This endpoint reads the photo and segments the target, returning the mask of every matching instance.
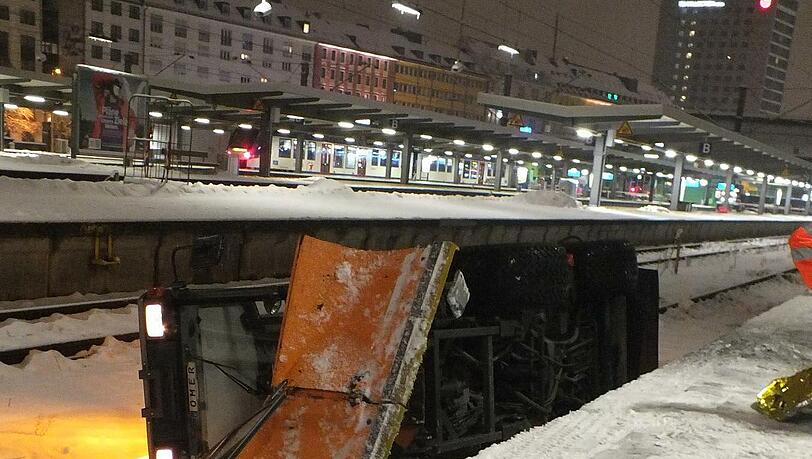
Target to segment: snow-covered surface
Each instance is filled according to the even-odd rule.
[[[678,304],[690,304],[692,298],[738,285],[751,280],[791,270],[793,266],[788,245],[766,248],[758,250],[736,251],[726,254],[679,261],[678,270],[673,263],[666,265],[658,265],[660,276],[660,305],[667,306]],[[709,244],[704,247],[721,247],[726,244]],[[767,239],[774,243],[776,239]]]
[[[668,309],[665,313],[660,315],[659,326],[659,360],[661,366],[707,345],[725,335],[729,334],[748,320],[775,306],[804,293],[807,289],[803,284],[799,275],[795,274],[776,278],[751,286],[726,292],[712,298],[694,303],[683,303],[678,308]]]
[[[142,385],[137,375],[140,365],[140,352],[137,343],[123,343],[110,338],[101,346],[94,347],[83,359],[68,359],[55,351],[32,352],[24,362],[14,366],[0,365],[0,458],[50,459],[61,458],[91,459],[106,458],[135,459],[146,455],[146,434],[144,422],[140,415],[143,399]]]
[[[670,209],[667,208],[662,206],[652,205],[647,205],[639,208],[637,210],[641,212],[658,213],[662,213],[666,214],[671,213]]]
[[[776,376],[792,374],[812,364],[812,297],[804,295],[795,298],[749,321],[734,333],[683,359],[666,366],[601,397],[577,411],[482,451],[477,457],[487,459],[536,457],[541,458],[714,457],[755,457],[796,458],[808,457],[812,446],[812,423],[807,421],[780,424],[761,415],[750,407],[760,389]]]
[[[0,152],[0,170],[13,171],[24,171],[49,173],[101,175],[111,175],[116,172],[122,173],[122,166],[98,164],[80,159],[73,159],[68,155],[38,152],[29,152],[17,150],[9,151]]]
[[[135,304],[131,304],[123,308],[108,310],[95,309],[85,312],[67,315],[61,314],[53,314],[45,318],[34,320],[26,320],[8,319],[0,323],[0,352],[10,350],[31,348],[51,344],[55,342],[69,342],[108,336],[115,336],[138,332],[137,308]]]
[[[0,177],[0,222],[82,222],[187,221],[341,219],[473,219],[602,220],[618,219],[635,220],[798,220],[805,217],[762,216],[704,213],[673,213],[664,215],[630,210],[598,208],[573,208],[570,201],[540,191],[518,197],[474,197],[372,192],[350,192],[332,181],[323,180],[293,189],[276,186],[239,186],[169,183],[147,180],[135,182],[78,182],[67,180],[31,180]]]

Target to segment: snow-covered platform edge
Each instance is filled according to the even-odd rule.
[[[772,379],[812,365],[812,295],[802,295],[774,308],[749,321],[736,331],[704,348],[601,397],[577,411],[482,451],[477,457],[482,458],[681,457],[806,457],[812,446],[812,422],[808,419],[793,423],[778,423],[762,416],[750,407],[759,391]]]

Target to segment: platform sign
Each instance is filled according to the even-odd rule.
[[[134,94],[144,94],[148,92],[148,83],[142,76],[84,65],[79,65],[76,69],[76,89],[73,93],[73,103],[79,110],[79,129],[80,147],[84,149],[101,150],[112,152],[123,152],[127,137],[143,137],[146,117],[146,103],[142,100],[135,101],[130,105],[130,97]]]
[[[520,128],[524,126],[524,122],[521,116],[517,114],[513,114],[515,115],[511,116],[507,124],[509,126]]]
[[[629,138],[633,136],[633,131],[629,122],[628,121],[624,121],[622,125],[620,127],[616,132],[616,136],[619,137],[625,138]]]

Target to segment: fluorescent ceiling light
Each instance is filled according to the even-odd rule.
[[[44,97],[36,95],[25,95],[24,98],[25,100],[36,103],[43,103],[47,100]]]
[[[397,133],[395,129],[389,128],[385,128],[381,129],[381,132],[386,135],[396,135]]]
[[[53,114],[58,116],[62,116],[64,117],[69,116],[69,112],[65,110],[61,110],[57,109],[52,111]]]
[[[193,120],[197,123],[202,124],[209,124],[210,122],[211,121],[207,118],[196,118]]]
[[[254,127],[250,124],[246,123],[242,123],[238,125],[238,127],[245,130],[249,130],[253,128]]]
[[[392,2],[391,7],[403,14],[414,15],[418,20],[421,14],[421,11],[417,9],[396,1],[397,2]]]
[[[655,153],[647,153],[643,155],[645,157],[643,158],[652,159],[659,159],[659,155]]]
[[[318,133],[313,133],[312,136],[317,139],[322,139],[324,138],[324,134]]]
[[[649,145],[641,145],[641,149],[645,151],[650,151],[654,148]]]
[[[183,125],[182,124],[181,129],[185,131],[189,131],[191,130],[191,126],[187,125]]]
[[[220,128],[214,128],[212,132],[216,134],[220,135],[224,134],[224,130]]]
[[[587,139],[591,138],[595,135],[594,134],[591,130],[583,128],[579,128],[576,130],[576,134],[579,138],[583,139]]]
[[[681,8],[721,8],[726,6],[726,1],[706,0],[680,0],[677,5]]]
[[[360,125],[364,125],[368,126],[371,125],[371,120],[369,119],[358,119],[354,121],[356,122],[355,123]]]
[[[482,147],[483,150],[489,152],[494,150],[494,146],[490,144],[483,144]]]
[[[338,122],[338,124],[339,128],[350,129],[354,127],[354,124],[350,122],[344,121]]]
[[[347,137],[343,140],[348,143],[353,143],[355,142],[355,138],[351,137]]]
[[[465,145],[465,141],[460,139],[457,139],[453,140],[453,143],[458,146],[463,146]]]
[[[668,158],[674,158],[677,156],[677,152],[676,151],[672,149],[669,149],[665,151],[665,156]]]
[[[515,148],[510,148],[508,151],[510,155],[517,155],[519,152],[519,150]]]
[[[542,154],[539,152],[533,152],[532,155],[532,157],[538,159],[542,157]]]
[[[500,51],[507,53],[512,56],[515,55],[519,54],[518,50],[510,46],[504,44],[500,44],[497,49]]]
[[[161,112],[155,111],[151,111],[148,113],[150,117],[157,118],[162,118],[163,114]]]
[[[292,132],[288,129],[281,128],[277,130],[277,133],[284,135],[287,135],[291,133]]]
[[[382,146],[385,144],[381,141],[374,141],[373,144],[375,146]]]
[[[689,154],[685,156],[685,158],[687,161],[692,163],[697,161],[698,157],[694,155],[690,154]]]
[[[431,140],[434,138],[430,135],[425,134],[421,134],[420,137],[421,139],[426,140]]]

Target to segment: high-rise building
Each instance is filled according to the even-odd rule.
[[[741,102],[746,115],[779,115],[782,110],[786,75],[798,8],[798,0],[749,0],[707,1],[663,0],[661,4],[661,17],[654,74],[658,84],[671,98],[674,104],[691,112],[707,114],[735,114]]]

